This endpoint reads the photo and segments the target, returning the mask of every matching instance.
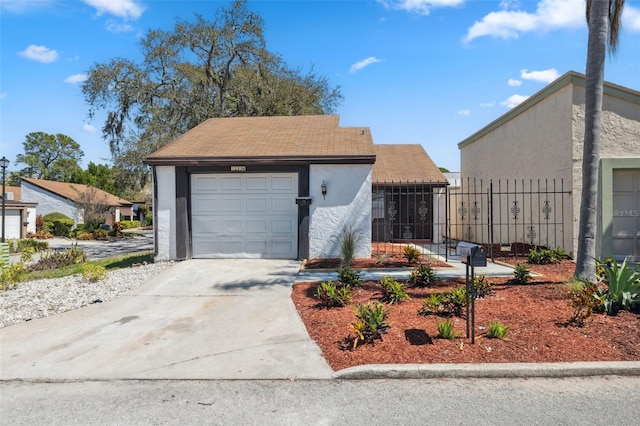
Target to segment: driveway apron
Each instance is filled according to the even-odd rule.
[[[85,308],[0,329],[0,379],[56,380],[147,379],[282,379],[331,378],[332,372],[315,343],[311,340],[290,299],[292,285],[298,273],[299,262],[284,260],[211,259],[207,260],[190,260],[178,263],[135,290],[115,301],[92,305]]]

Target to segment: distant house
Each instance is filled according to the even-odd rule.
[[[96,188],[81,184],[61,182],[29,178],[21,178],[22,199],[38,203],[38,215],[44,215],[55,212],[61,213],[71,218],[77,223],[84,223],[83,210],[82,204],[92,203],[109,206],[110,211],[104,223],[110,224],[124,220],[130,219],[133,215],[132,207],[133,203]]]
[[[374,146],[376,157],[372,172],[372,240],[380,242],[385,241],[428,240],[437,242],[441,238],[444,221],[444,209],[439,202],[448,183],[446,178],[425,151],[421,144],[387,144]]]
[[[27,233],[35,232],[35,222],[37,202],[23,202],[21,199],[21,187],[5,186],[5,194],[0,194],[0,200],[5,197],[5,217],[6,221],[5,230],[5,240],[26,238]],[[2,224],[2,218],[0,218],[0,227]]]
[[[585,106],[585,75],[570,71],[496,120],[460,142],[462,183],[483,182],[485,192],[491,181],[495,191],[505,194],[494,201],[493,217],[498,217],[499,200],[506,211],[502,213],[503,225],[495,225],[496,232],[501,226],[510,241],[495,241],[502,243],[520,242],[535,245],[556,245],[575,255],[579,243],[578,232],[582,185],[582,164]],[[622,258],[633,257],[640,259],[640,92],[605,81],[601,133],[597,244],[597,256]],[[461,203],[453,208],[465,214],[464,221],[473,221],[472,203]],[[481,216],[488,209],[483,205],[479,212]],[[556,201],[564,198],[568,200],[561,204]],[[475,241],[483,238],[476,234]],[[496,189],[501,181],[502,189]]]

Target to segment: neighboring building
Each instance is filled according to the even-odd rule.
[[[28,233],[36,233],[35,222],[37,202],[25,202],[21,201],[21,187],[5,186],[5,196],[6,194],[5,205],[5,218],[6,222],[5,229],[5,240],[25,238]],[[2,226],[2,218],[0,218],[0,226]],[[3,194],[0,194],[1,201]]]
[[[414,240],[439,242],[443,234],[442,231],[445,220],[443,200],[447,183],[446,178],[425,151],[421,145],[392,144],[388,145],[373,145],[377,160],[373,166],[372,211],[372,241],[385,242]]]
[[[61,182],[29,178],[21,178],[22,198],[26,200],[38,203],[38,214],[43,216],[55,212],[61,213],[74,220],[76,224],[84,223],[82,204],[91,203],[108,206],[111,208],[105,222],[110,224],[131,218],[133,214],[132,209],[132,203],[96,188],[81,184]]]
[[[340,256],[340,244],[345,232],[352,231],[359,236],[355,257],[369,257],[371,253],[371,186],[372,166],[376,158],[371,135],[367,127],[340,127],[338,115],[309,116],[215,118],[209,119],[147,157],[145,162],[152,166],[154,185],[154,222],[156,254],[159,259],[175,259],[225,257],[288,258],[323,258]]]
[[[542,183],[543,190],[537,192],[538,202],[530,195],[523,195],[521,205],[516,199],[511,207],[514,216],[538,212],[537,221],[543,225],[554,213],[549,204],[550,194],[556,194],[561,186],[569,198],[558,220],[562,225],[563,235],[555,235],[558,244],[575,256],[578,244],[578,232],[582,182],[582,162],[585,104],[585,76],[575,72],[568,72],[539,92],[460,143],[462,182],[482,182],[486,189],[491,181],[495,184],[513,181],[512,188],[522,183]],[[597,255],[603,257],[614,256],[619,259],[629,256],[640,257],[640,92],[605,82],[601,136],[601,152],[598,212]],[[514,229],[510,236],[519,235],[517,242],[546,243],[540,238],[543,233],[533,218],[532,225],[519,233]],[[526,208],[522,205],[530,198],[534,201]],[[469,206],[458,206],[466,213]],[[556,186],[550,190],[551,181]]]

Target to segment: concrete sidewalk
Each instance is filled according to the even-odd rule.
[[[92,305],[85,308],[0,329],[0,380],[39,380],[183,379],[316,379],[331,378],[333,373],[315,343],[309,337],[290,298],[291,289],[301,262],[282,260],[219,260],[192,260],[179,263],[154,278],[146,284],[116,301]]]

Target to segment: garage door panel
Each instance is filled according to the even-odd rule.
[[[297,258],[297,232],[298,210],[295,200],[297,196],[297,174],[267,173],[258,174],[220,175],[192,175],[192,241],[193,257]]]
[[[271,181],[271,189],[275,191],[292,191],[296,189],[297,185],[297,176],[275,176]]]

